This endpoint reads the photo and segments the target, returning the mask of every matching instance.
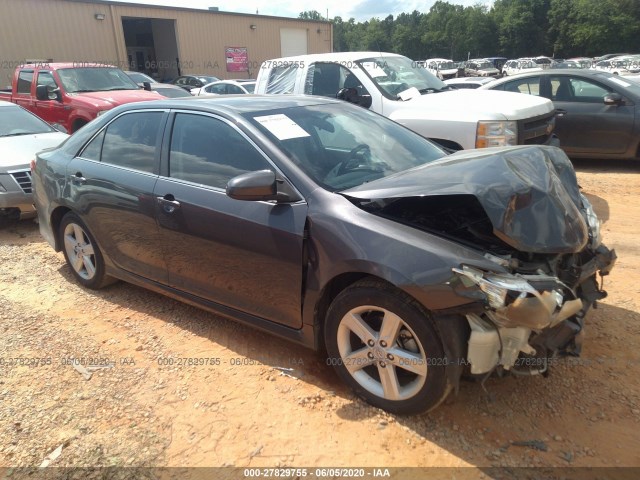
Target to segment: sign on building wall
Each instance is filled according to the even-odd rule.
[[[226,66],[227,72],[246,72],[248,68],[248,55],[246,47],[225,47],[225,52]]]

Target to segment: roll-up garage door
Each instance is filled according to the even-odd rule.
[[[308,53],[307,46],[307,29],[280,28],[281,50],[281,56],[284,57],[300,55],[305,55]]]

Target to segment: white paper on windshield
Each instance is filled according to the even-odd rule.
[[[632,85],[631,84],[622,80],[618,78],[611,78],[610,76],[610,80],[624,87],[628,87]]]
[[[309,134],[290,118],[283,114],[278,114],[274,115],[270,115],[257,117],[254,117],[256,121],[263,125],[270,132],[280,140],[284,140],[298,138],[309,137]]]
[[[383,68],[375,62],[362,62],[362,66],[369,74],[373,78],[385,76],[387,75]]]
[[[411,100],[412,98],[416,98],[421,96],[420,91],[415,87],[411,87],[408,89],[403,91],[397,95],[400,100],[405,101]]]

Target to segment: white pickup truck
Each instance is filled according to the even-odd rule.
[[[498,91],[454,90],[409,58],[397,54],[374,52],[344,52],[280,58],[263,62],[257,78],[255,94],[307,94],[338,98],[361,105],[387,117],[452,150],[526,144],[560,145],[554,134],[555,111],[551,101],[537,96]]]

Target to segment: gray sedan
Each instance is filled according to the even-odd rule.
[[[555,132],[560,139],[561,147],[570,157],[585,158],[636,159],[640,157],[640,85],[622,77],[605,72],[582,69],[552,70],[522,74],[494,81],[480,89],[503,90],[542,96],[552,100],[557,111]]]
[[[546,372],[551,359],[560,352],[577,355],[586,313],[594,302],[604,296],[595,275],[609,273],[616,255],[601,243],[598,219],[577,185],[576,176],[565,154],[555,147],[527,146],[462,151],[448,157],[438,146],[393,121],[362,108],[322,97],[246,95],[138,103],[113,109],[80,130],[59,149],[38,155],[34,172],[34,190],[41,232],[54,249],[62,251],[76,280],[87,288],[101,288],[118,278],[160,292],[327,353],[327,362],[356,393],[372,404],[396,413],[418,413],[437,407],[457,385],[464,372],[482,379],[496,371],[527,375]]]

